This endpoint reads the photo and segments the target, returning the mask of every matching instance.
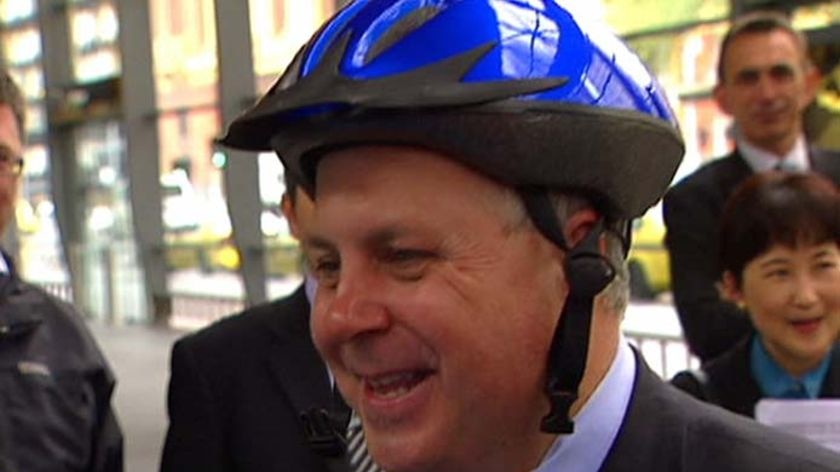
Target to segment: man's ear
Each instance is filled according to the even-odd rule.
[[[720,288],[721,297],[724,299],[734,303],[741,308],[744,308],[744,300],[742,291],[734,274],[730,271],[725,271],[722,277]]]
[[[573,248],[579,244],[589,233],[593,229],[599,218],[599,214],[589,207],[576,212],[568,218],[564,228],[564,236],[569,248]],[[603,241],[599,244],[602,254],[605,249]]]
[[[823,78],[818,68],[810,64],[805,69],[804,84],[805,88],[804,99],[804,103],[800,104],[802,110],[804,110],[809,104],[813,102],[820,87]]]
[[[731,108],[729,103],[728,96],[726,88],[722,83],[717,83],[712,91],[714,99],[718,106],[720,110],[727,114],[727,115],[731,115]]]
[[[282,197],[280,207],[281,211],[288,223],[290,232],[293,237],[299,240],[301,236],[297,216],[295,210],[295,206],[291,198],[288,193],[284,193]]]

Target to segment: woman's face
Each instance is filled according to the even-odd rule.
[[[777,244],[748,263],[743,271],[740,288],[731,273],[724,274],[724,285],[731,298],[745,306],[757,330],[761,335],[765,346],[775,360],[792,375],[801,375],[817,366],[830,351],[840,335],[840,250],[835,242],[812,245],[800,245],[794,248]]]

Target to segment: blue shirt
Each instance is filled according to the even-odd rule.
[[[317,291],[317,282],[315,278],[308,275],[309,274],[304,274],[304,279],[305,293],[310,306],[310,308],[314,306],[315,298]]]
[[[829,368],[831,355],[827,355],[816,368],[797,379],[789,374],[770,356],[761,340],[761,336],[757,335],[752,340],[750,360],[751,372],[763,395],[770,398],[808,398],[813,399],[818,397]],[[791,392],[799,392],[792,396]]]
[[[575,432],[570,435],[559,435],[535,472],[591,472],[598,471],[605,460],[623,422],[630,400],[635,381],[636,359],[631,349],[622,336],[615,358],[606,375],[587,402],[575,417]]]

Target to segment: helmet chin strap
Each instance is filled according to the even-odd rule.
[[[531,219],[544,236],[561,248],[568,251],[565,260],[565,275],[570,289],[557,324],[549,353],[546,383],[546,392],[550,400],[551,410],[541,421],[542,432],[557,434],[571,434],[574,430],[574,423],[570,414],[571,405],[578,399],[578,391],[586,366],[594,300],[595,296],[605,288],[615,276],[615,269],[600,252],[599,240],[605,229],[603,218],[599,219],[586,237],[573,248],[569,248],[558,222],[556,214],[547,191],[543,189],[520,189],[520,194]]]

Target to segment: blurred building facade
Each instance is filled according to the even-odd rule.
[[[220,314],[279,295],[299,277],[299,255],[277,208],[283,191],[281,165],[271,153],[255,159],[213,147],[225,124],[264,92],[312,32],[346,0],[0,0],[0,43],[3,61],[24,89],[29,102],[25,173],[17,218],[17,230],[5,246],[13,248],[25,277],[73,300],[94,317],[122,322],[167,322],[172,311],[203,311],[207,305],[178,305],[183,299],[212,299],[221,303]],[[733,15],[769,3],[741,0],[605,0],[586,2],[640,53],[668,89],[682,124],[688,150],[680,176],[728,149],[729,121],[717,109],[711,98],[718,43]],[[814,111],[809,132],[821,143],[839,149],[840,81],[840,4],[836,1],[787,1],[770,5],[788,11],[813,42],[813,55],[825,74],[825,85]]]

